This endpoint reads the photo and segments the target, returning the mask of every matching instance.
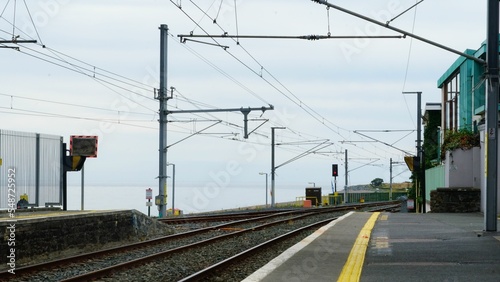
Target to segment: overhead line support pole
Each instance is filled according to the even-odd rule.
[[[178,35],[182,44],[189,38],[222,38],[255,39],[295,39],[312,40],[310,41],[325,39],[366,39],[364,38],[373,39],[401,39],[404,37],[400,35],[388,35],[366,36],[361,36],[357,35],[353,36],[349,35],[330,36],[326,35],[312,35],[290,36],[268,35],[231,35],[227,34],[219,35],[204,35],[202,34],[198,35],[192,34],[187,35]],[[191,40],[192,41],[200,43],[207,43],[202,41]],[[212,45],[211,43],[208,44]]]
[[[393,177],[392,176],[393,168],[392,170],[393,166],[392,158],[390,158],[390,182],[389,187],[390,185],[389,189],[390,187],[389,194],[389,201],[392,201],[392,190],[393,192],[392,181]]]
[[[347,203],[349,202],[348,197],[348,193],[347,189],[348,185],[348,152],[346,148],[345,150],[345,180],[344,197],[344,202]]]
[[[422,92],[419,91],[415,92],[403,92],[403,94],[417,94],[417,141],[416,139],[417,144],[416,146],[417,150],[417,154],[419,161],[419,167],[417,171],[417,180],[419,188],[420,193],[422,197],[422,212],[426,214],[426,200],[425,177],[425,165],[424,152],[422,148],[422,138],[421,140],[422,132],[421,126],[422,122],[422,115],[421,96]]]
[[[159,102],[159,173],[158,177],[159,181],[159,218],[162,218],[166,216],[166,189],[167,167],[167,114],[168,116],[167,107],[167,103],[169,98],[167,94],[167,55],[168,33],[168,25],[162,24],[159,29],[161,34],[160,37],[160,86],[158,98]]]
[[[253,107],[255,108],[249,107],[245,108],[243,107],[239,108],[217,109],[207,109],[187,110],[183,110],[167,111],[168,114],[181,113],[198,113],[219,112],[233,112],[240,111],[244,116],[244,138],[247,139],[250,133],[248,131],[248,114],[252,111],[262,111],[263,113],[267,110],[274,110],[274,106],[270,105],[268,106],[270,107]]]
[[[275,169],[276,171],[275,164],[275,129],[285,129],[285,127],[271,127],[272,134],[271,135],[271,195],[271,207],[275,208]]]
[[[411,33],[398,28],[393,27],[386,23],[381,22],[360,14],[354,12],[343,8],[339,6],[332,4],[325,0],[311,0],[313,1],[327,6],[351,15],[362,19],[381,26],[391,30],[395,31],[404,35],[404,36],[408,36],[437,47],[470,59],[484,65],[486,63],[484,60],[477,58],[473,56],[443,45],[436,42],[432,41]],[[489,0],[490,2],[495,0]]]
[[[1,45],[2,44],[11,43],[15,44],[24,43],[37,43],[37,40],[0,40]]]
[[[497,224],[498,200],[497,196],[498,182],[498,126],[499,78],[499,57],[498,53],[499,31],[499,0],[488,0],[487,17],[487,50],[486,54],[488,83],[487,87],[486,122],[485,136],[487,160],[486,161],[486,196],[485,225],[485,231],[497,232]]]

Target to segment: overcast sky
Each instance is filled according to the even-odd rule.
[[[265,119],[269,120],[250,135],[248,140],[243,139],[243,117],[242,113],[169,114],[168,144],[172,144],[219,120],[223,122],[168,149],[168,161],[177,164],[177,187],[204,189],[215,185],[223,188],[262,187],[266,180],[258,173],[271,171],[271,126],[287,127],[276,132],[276,164],[280,165],[317,145],[318,140],[328,139],[333,145],[277,169],[276,188],[285,191],[290,187],[322,186],[327,191],[331,190],[331,163],[339,164],[338,190],[345,185],[345,164],[344,151],[348,151],[349,185],[365,184],[378,177],[389,183],[389,161],[403,162],[404,152],[415,153],[417,100],[415,95],[402,95],[402,91],[422,91],[423,106],[428,102],[441,102],[437,80],[459,56],[407,37],[403,39],[330,39],[314,41],[290,39],[197,38],[196,40],[221,45],[227,48],[194,42],[181,43],[177,35],[273,35],[277,36],[322,35],[401,35],[312,1],[301,0],[123,1],[62,0],[27,1],[31,19],[24,4],[18,1],[14,11],[14,1],[0,0],[0,40],[10,40],[13,34],[23,40],[36,39],[38,44],[22,44],[19,50],[0,48],[0,111],[1,129],[61,135],[67,143],[70,135],[99,135],[99,157],[87,161],[85,171],[86,183],[97,185],[133,185],[158,188],[158,101],[154,99],[154,89],[159,87],[160,24],[168,24],[170,35],[168,45],[168,87],[175,87],[174,98],[168,101],[170,110],[177,110],[274,106],[274,111],[252,111],[248,128],[253,131]],[[478,48],[486,37],[486,3],[474,1],[425,1],[392,21],[391,25],[461,51]],[[417,2],[401,0],[338,1],[332,3],[385,23]],[[409,181],[410,174],[405,165],[395,164],[393,171],[394,182]],[[399,148],[395,149],[354,132],[356,131]],[[80,175],[72,173],[69,180],[78,183]],[[289,192],[291,200],[300,193]]]

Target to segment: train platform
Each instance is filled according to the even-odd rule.
[[[39,208],[33,209],[30,208],[26,209],[16,209],[12,214],[5,210],[0,211],[0,223],[4,221],[24,221],[32,219],[43,219],[64,217],[68,218],[74,218],[82,216],[92,215],[97,214],[107,214],[124,211],[122,210],[83,210],[85,211],[77,210],[71,210],[65,211],[59,208]]]
[[[374,213],[352,212],[321,228],[311,235],[292,247],[245,279],[246,282],[261,281],[267,282],[292,281],[429,281],[451,282],[470,281],[500,281],[500,232],[483,232],[484,216],[478,213],[466,214],[453,214],[431,213],[424,214],[404,213]]]

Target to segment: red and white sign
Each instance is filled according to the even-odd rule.
[[[153,196],[152,190],[153,189],[150,188],[146,189],[146,198],[147,200],[151,200]]]
[[[408,199],[407,202],[407,209],[412,210],[415,208],[414,205],[414,200],[412,199]]]
[[[98,136],[81,136],[71,135],[70,138],[70,155],[75,156],[84,156],[88,158],[97,158],[98,140]]]

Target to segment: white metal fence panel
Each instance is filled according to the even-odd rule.
[[[46,203],[62,204],[62,169],[61,165],[62,149],[62,137],[53,135],[21,132],[6,130],[0,130],[0,157],[2,161],[0,168],[0,209],[4,209],[8,208],[9,198],[15,198],[15,203],[17,203],[22,195],[27,195],[29,204],[33,206],[45,206]]]

